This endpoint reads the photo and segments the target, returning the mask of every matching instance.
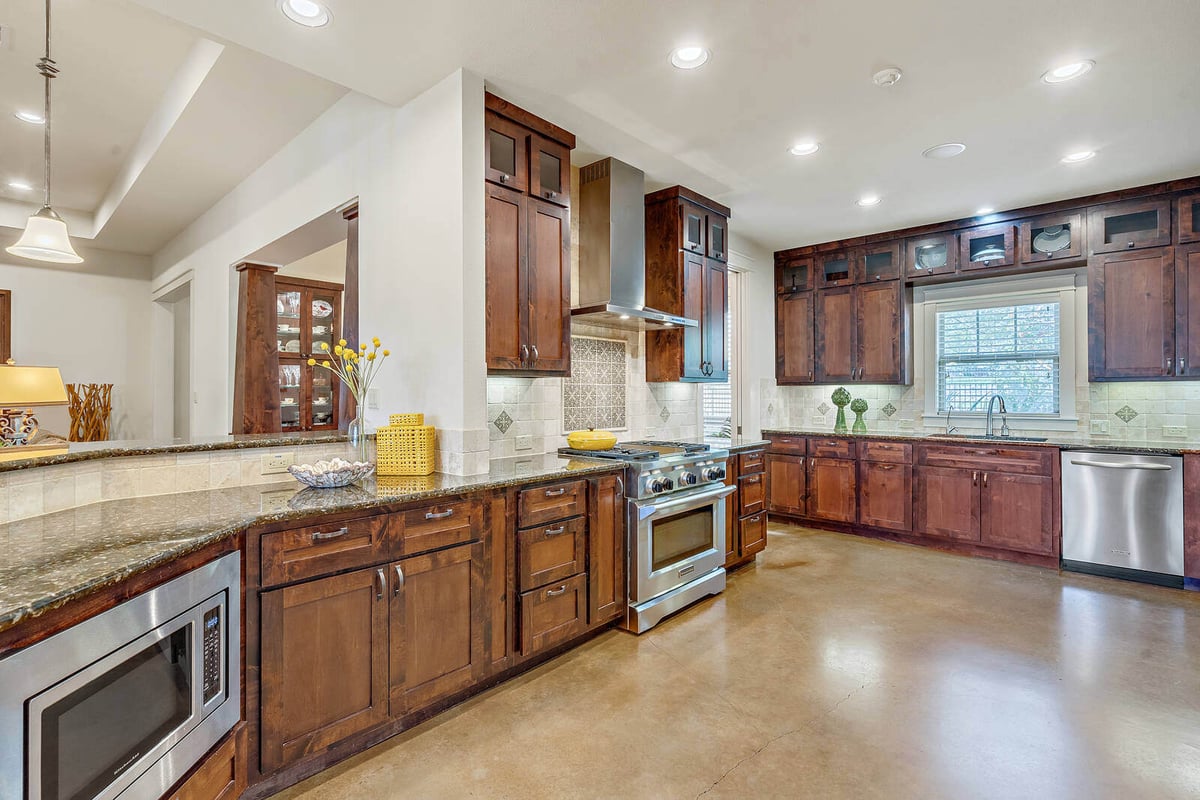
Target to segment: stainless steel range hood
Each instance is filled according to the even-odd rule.
[[[644,174],[636,168],[609,157],[582,168],[580,174],[580,223],[579,306],[572,309],[572,318],[580,322],[628,330],[656,330],[698,326],[698,321],[645,307],[645,245]]]

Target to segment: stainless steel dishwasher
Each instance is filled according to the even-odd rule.
[[[1181,457],[1126,453],[1070,450],[1062,452],[1062,561],[1064,569],[1178,587],[1183,587],[1184,558],[1183,503],[1183,461]]]

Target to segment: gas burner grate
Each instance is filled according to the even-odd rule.
[[[688,454],[694,453],[707,452],[711,449],[709,445],[704,443],[669,441],[645,440],[628,443],[630,446],[661,447],[677,448]]]
[[[622,446],[618,446],[607,450],[584,450],[569,448],[559,448],[558,453],[562,455],[590,458],[597,458],[632,461],[652,460],[658,458],[660,454],[656,451],[639,449]]]

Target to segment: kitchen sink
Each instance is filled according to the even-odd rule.
[[[927,438],[951,438],[998,442],[1044,442],[1049,441],[1047,437],[996,436],[949,433],[939,433],[937,434],[932,434]]]

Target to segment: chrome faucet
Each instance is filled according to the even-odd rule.
[[[990,397],[986,419],[986,435],[990,438],[994,436],[993,429],[993,415],[996,402],[999,401],[999,411],[1002,416],[1002,421],[1001,436],[1006,437],[1011,433],[1007,421],[1005,400],[1001,395],[997,394]]]
[[[951,414],[953,410],[953,403],[947,403],[946,420],[946,435],[948,436],[958,430],[957,426],[952,426],[951,421]]]

